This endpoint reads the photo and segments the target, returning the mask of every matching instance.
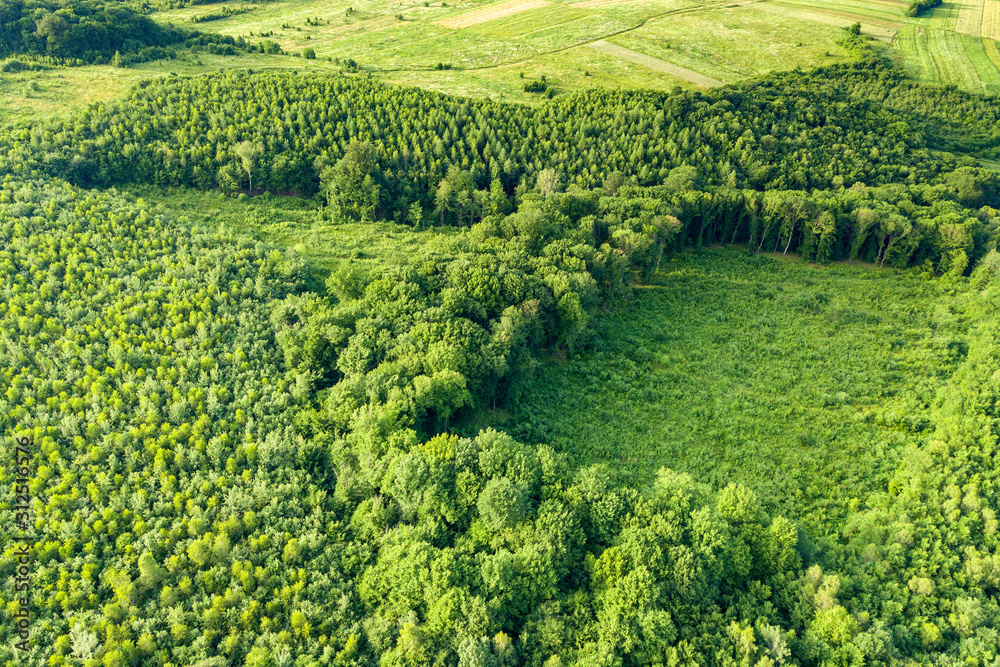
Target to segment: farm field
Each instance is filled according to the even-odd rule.
[[[835,525],[871,493],[883,489],[901,451],[921,437],[926,409],[964,347],[962,328],[950,310],[952,303],[942,285],[908,274],[842,264],[816,268],[788,258],[750,255],[739,249],[715,249],[681,254],[663,267],[652,284],[635,290],[633,299],[602,320],[592,346],[573,357],[544,362],[518,408],[497,425],[523,438],[577,453],[579,463],[605,462],[631,483],[641,484],[662,465],[689,473],[698,480],[721,486],[736,479],[770,500],[769,510],[815,525]]]
[[[992,92],[1000,82],[1000,69],[989,59],[990,45],[976,44],[942,32],[988,37],[998,31],[997,0],[949,1],[919,19],[905,17],[907,3],[896,0],[851,0],[835,3],[823,0],[762,0],[739,3],[643,0],[566,2],[559,0],[509,0],[502,2],[402,3],[389,7],[375,3],[289,1],[250,6],[250,11],[198,25],[199,29],[258,40],[263,33],[291,54],[312,47],[320,60],[354,59],[364,70],[393,83],[411,83],[442,92],[526,101],[538,99],[521,91],[521,75],[546,78],[557,92],[589,87],[703,87],[727,83],[782,69],[823,65],[848,58],[838,43],[845,27],[860,21],[862,33],[889,44],[905,66],[922,81],[952,84],[971,91]],[[159,20],[185,26],[193,17],[216,10],[198,6],[156,14]],[[953,71],[941,72],[940,60],[954,61]],[[436,69],[439,63],[454,69]]]
[[[255,5],[229,2],[161,11],[152,15],[159,22],[258,41],[275,40],[289,55],[247,54],[221,57],[202,50],[182,50],[178,59],[147,62],[125,69],[96,65],[36,72],[0,74],[0,124],[62,115],[86,104],[114,99],[142,78],[206,73],[231,68],[343,71],[347,60],[358,62],[361,76],[371,75],[391,83],[418,86],[445,93],[531,103],[545,98],[522,90],[525,80],[544,77],[555,94],[588,88],[669,89],[711,87],[789,68],[821,66],[850,58],[839,44],[845,27],[857,21],[865,34],[887,44],[903,68],[918,81],[955,86],[974,92],[1000,92],[1000,57],[994,40],[1000,39],[1000,0],[948,2],[919,19],[905,17],[906,4],[897,0],[758,0],[733,3],[684,0],[628,0],[624,2],[544,0],[443,3],[404,2],[392,6],[371,2],[289,0]],[[228,8],[245,11],[217,20],[195,23],[191,19]],[[316,60],[300,57],[307,47],[317,52]]]
[[[990,94],[1000,94],[1000,68],[995,58],[989,56],[996,53],[996,46],[994,42],[955,32],[929,28],[908,27],[897,36],[894,46],[904,70],[917,81],[942,85],[954,85],[965,90]]]

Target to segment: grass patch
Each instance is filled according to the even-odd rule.
[[[611,38],[608,42],[663,60],[726,82],[731,82],[773,71],[795,67],[827,64],[846,58],[846,53],[834,43],[842,37],[842,32],[835,28],[784,16],[773,15],[739,7],[717,9],[673,15],[666,19],[652,21],[642,28]]]
[[[736,481],[751,486],[770,502],[774,511],[801,519],[816,528],[828,523],[834,529],[849,509],[885,487],[902,449],[923,439],[928,405],[964,350],[964,334],[951,311],[946,286],[902,272],[843,265],[813,267],[796,260],[749,255],[737,250],[710,250],[680,255],[661,270],[654,284],[634,291],[633,299],[602,319],[593,348],[565,361],[551,359],[542,365],[522,401],[498,425],[531,442],[545,442],[571,453],[581,463],[606,462],[632,483],[643,483],[660,465],[689,472],[697,479],[717,486]]]
[[[132,189],[133,194],[155,203],[173,215],[185,217],[195,224],[229,229],[269,245],[296,252],[306,260],[310,269],[309,288],[321,293],[325,292],[324,282],[331,272],[345,262],[360,262],[377,265],[405,265],[431,253],[452,254],[465,243],[464,231],[450,226],[417,232],[408,226],[391,223],[343,223],[326,219],[317,200],[266,194],[261,196],[232,198],[216,192],[205,192],[188,189],[146,187]]]

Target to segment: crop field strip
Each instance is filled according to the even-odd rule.
[[[941,79],[932,54],[930,48],[927,37],[922,35],[923,28],[911,27],[899,33],[893,45],[897,52],[906,56],[903,60],[903,66],[909,76],[917,80],[933,84],[941,84]]]
[[[893,46],[905,56],[904,64],[910,76],[923,82],[946,85],[955,85],[967,90],[992,94],[1000,93],[1000,69],[989,48],[996,45],[991,41],[951,31],[912,27],[901,33]]]
[[[985,52],[988,58],[1000,72],[1000,51],[998,48],[996,41],[989,39],[984,39],[982,40]]]
[[[980,35],[984,12],[984,4],[985,0],[963,0],[959,10],[955,28],[956,32],[969,35],[976,36]]]
[[[930,12],[923,15],[913,20],[919,24],[936,29],[954,31],[962,4],[962,0],[944,0],[941,5],[935,8]]]
[[[981,36],[992,40],[1000,40],[1000,0],[985,0],[980,33]]]

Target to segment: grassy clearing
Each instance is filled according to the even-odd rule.
[[[490,414],[501,426],[530,441],[546,442],[573,454],[580,463],[606,462],[628,480],[643,483],[660,465],[692,473],[696,479],[717,485],[735,481],[750,485],[771,502],[773,510],[817,526],[828,520],[833,530],[849,508],[884,487],[902,449],[921,440],[927,408],[964,349],[963,333],[950,311],[950,299],[943,285],[900,272],[842,265],[815,268],[789,258],[761,257],[733,249],[686,253],[668,263],[652,286],[635,290],[633,299],[602,320],[595,349],[568,360],[551,359],[543,364],[521,403],[508,415]]]
[[[93,66],[11,74],[0,74],[0,123],[6,124],[26,122],[58,116],[65,116],[91,103],[107,101],[121,95],[136,81],[145,77],[135,71]]]
[[[310,199],[265,195],[249,198],[231,198],[217,193],[192,190],[147,187],[132,189],[133,193],[177,216],[184,216],[195,224],[229,229],[285,250],[294,251],[306,260],[310,270],[309,287],[323,294],[325,280],[336,267],[346,262],[361,262],[382,265],[402,265],[433,252],[450,255],[465,242],[463,231],[451,226],[416,232],[411,227],[389,223],[346,223],[332,222],[321,215],[319,202]]]

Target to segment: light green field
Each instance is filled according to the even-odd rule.
[[[708,11],[681,14],[662,20],[651,21],[641,28],[609,39],[613,43],[684,67],[729,83],[765,72],[787,69],[791,64],[806,65],[822,65],[845,59],[847,54],[835,42],[843,37],[843,32],[836,28],[782,16],[771,15],[741,7],[719,7]]]
[[[290,53],[313,47],[319,58],[355,59],[364,70],[390,81],[415,84],[441,91],[531,101],[539,98],[523,93],[521,76],[544,76],[559,91],[594,86],[656,88],[704,86],[704,77],[690,76],[662,67],[643,65],[640,58],[627,59],[581,47],[605,40],[638,53],[726,83],[780,69],[827,64],[847,57],[835,43],[844,37],[839,29],[784,17],[777,19],[724,2],[693,2],[689,0],[563,1],[545,3],[540,0],[423,5],[405,2],[393,5],[353,3],[355,11],[348,16],[349,0],[321,2],[289,1],[256,6],[252,11],[216,21],[197,24],[199,29],[243,37],[250,40],[273,39]],[[160,12],[156,19],[188,26],[192,16],[218,10],[218,5]],[[438,62],[453,66],[452,70],[433,69]]]
[[[955,86],[971,92],[1000,94],[1000,56],[996,55],[996,44],[990,40],[980,39],[980,30],[986,35],[992,28],[989,12],[982,12],[982,0],[946,0],[941,6],[918,18],[906,17],[907,3],[884,0],[780,0],[751,4],[746,7],[772,14],[780,12],[787,16],[836,25],[856,20],[862,24],[862,32],[891,40],[892,50],[898,62],[916,80],[927,83]]]
[[[155,12],[155,20],[204,31],[242,37],[253,42],[275,40],[289,55],[252,54],[228,57],[184,50],[179,59],[145,63],[128,70],[100,66],[0,75],[0,123],[22,122],[65,114],[90,103],[115,98],[140,79],[171,74],[194,75],[229,68],[343,70],[348,58],[360,64],[361,74],[397,84],[415,85],[440,92],[532,104],[545,97],[523,92],[524,80],[544,77],[557,94],[586,88],[675,89],[729,83],[779,70],[826,65],[850,57],[837,43],[844,37],[842,28],[858,20],[864,33],[888,43],[902,66],[918,81],[953,85],[975,92],[1000,93],[1000,55],[993,41],[954,32],[963,0],[950,0],[921,19],[907,18],[904,0],[711,0],[524,0],[447,2],[348,0],[287,0],[251,6],[239,1]],[[218,12],[225,7],[249,11],[211,22],[191,23],[192,17]],[[983,37],[994,28],[989,0],[982,18]],[[307,47],[316,50],[316,60],[299,57]],[[963,29],[970,32],[969,7],[965,7]]]
[[[401,265],[430,252],[449,255],[466,242],[465,230],[454,227],[438,227],[418,232],[409,226],[385,222],[371,223],[335,223],[323,218],[320,203],[316,200],[293,197],[265,195],[248,198],[231,198],[217,193],[178,188],[138,187],[131,190],[134,195],[153,201],[166,212],[179,217],[185,217],[195,224],[223,228],[296,253],[305,259],[310,270],[309,288],[321,292],[325,291],[323,283],[332,270],[346,261],[369,263],[376,265]]]
[[[630,482],[643,482],[661,465],[692,474],[696,479],[720,487],[734,480],[755,489],[771,509],[820,530],[838,523],[872,492],[883,491],[897,467],[898,453],[927,435],[928,406],[962,354],[966,332],[951,311],[955,301],[940,284],[908,273],[841,264],[817,267],[780,256],[760,256],[729,248],[684,253],[666,262],[650,285],[634,290],[631,300],[598,321],[598,343],[570,359],[548,358],[510,414],[492,414],[497,427],[570,453],[580,464],[605,463]]]
[[[982,39],[949,31],[926,28],[910,27],[900,33],[893,44],[908,75],[921,82],[945,85],[953,85],[966,90],[991,94],[1000,94],[1000,71],[988,55]]]
[[[122,94],[136,81],[145,77],[136,71],[94,66],[80,68],[48,70],[44,71],[0,74],[0,123],[21,122],[64,115],[79,107],[113,98]]]

